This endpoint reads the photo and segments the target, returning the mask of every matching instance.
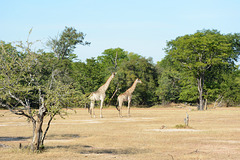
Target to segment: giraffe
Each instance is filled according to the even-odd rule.
[[[128,117],[130,117],[130,106],[132,95],[132,94],[134,91],[136,87],[137,83],[142,83],[142,81],[141,80],[137,78],[134,82],[132,86],[126,91],[123,93],[119,95],[117,99],[119,103],[119,107],[117,107],[117,109],[119,112],[119,117],[122,117],[122,110],[121,112],[123,102],[126,101],[128,101]]]
[[[102,113],[102,109],[104,100],[106,95],[105,94],[105,93],[108,88],[111,81],[114,77],[116,73],[112,73],[110,77],[108,79],[105,84],[100,87],[97,91],[91,93],[89,97],[91,102],[89,112],[91,114],[91,118],[93,115],[95,119],[95,114],[94,109],[95,101],[101,101],[100,108],[100,118],[103,118]]]

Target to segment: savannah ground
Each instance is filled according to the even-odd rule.
[[[6,110],[0,110],[0,143],[6,146],[0,148],[0,159],[8,160],[21,159],[59,159],[63,160],[68,159],[85,159],[108,160],[116,159],[131,160],[159,160],[164,159],[169,160],[200,159],[205,160],[213,159],[220,160],[233,159],[237,160],[240,156],[240,108],[222,108],[210,109],[206,111],[196,111],[196,108],[191,108],[183,106],[174,106],[176,107],[150,108],[131,108],[131,118],[126,117],[127,113],[127,109],[123,107],[123,118],[118,118],[118,111],[114,108],[103,108],[103,114],[104,118],[99,119],[99,108],[95,109],[96,114],[96,118],[91,118],[86,109],[76,109],[77,114],[72,111],[68,111],[69,115],[63,119],[57,117],[52,123],[45,141],[45,150],[40,153],[33,153],[25,149],[18,149],[20,142],[23,147],[29,145],[31,141],[32,131],[31,124],[27,122],[25,118],[17,116]],[[184,129],[175,129],[176,125],[184,124],[184,120],[187,111],[190,118],[189,126],[192,128]],[[47,126],[45,122],[44,128]]]

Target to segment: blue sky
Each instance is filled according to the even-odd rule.
[[[100,0],[33,0],[0,0],[0,39],[7,42],[23,40],[27,40],[29,29],[34,28],[30,37],[30,41],[41,40],[42,43],[36,46],[43,48],[49,37],[55,37],[64,30],[65,26],[72,27],[86,34],[85,40],[91,42],[91,46],[78,46],[75,51],[79,59],[83,61],[87,58],[96,57],[100,55],[106,49],[119,47],[129,52],[134,52],[147,58],[152,57],[154,62],[160,61],[165,55],[163,48],[166,47],[166,42],[175,39],[176,37],[194,33],[198,30],[207,29],[216,29],[222,33],[240,33],[240,0],[203,0],[199,1],[189,0]]]

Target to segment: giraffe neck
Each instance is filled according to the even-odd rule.
[[[133,93],[135,89],[137,84],[137,80],[135,80],[133,84],[128,90],[128,91],[131,95]]]
[[[114,77],[110,76],[104,85],[99,88],[98,90],[103,91],[101,92],[106,92],[106,90],[107,90],[109,86],[111,81],[113,78]]]

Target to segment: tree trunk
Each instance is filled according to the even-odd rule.
[[[50,119],[49,119],[47,127],[42,137],[41,141],[41,145],[44,146],[44,141],[47,133],[50,127],[51,121],[52,121],[54,117],[57,113],[54,113],[51,117],[50,115]]]
[[[205,110],[209,109],[207,107],[207,101],[208,101],[206,97],[205,101],[205,105],[204,108]]]
[[[41,96],[40,98],[41,103],[42,102],[40,107],[39,108],[39,113],[38,113],[36,122],[34,131],[33,132],[33,137],[32,141],[31,146],[32,151],[40,150],[40,147],[42,139],[42,135],[43,131],[42,130],[43,120],[46,113],[46,109],[44,104],[44,100]]]
[[[45,116],[41,115],[38,115],[38,117],[36,121],[36,126],[34,130],[32,142],[31,146],[31,150],[34,151],[39,150],[40,148],[41,141],[42,137],[42,131],[43,117]]]
[[[204,110],[203,95],[203,83],[204,85],[203,79],[204,75],[203,77],[204,73],[203,75],[202,73],[199,79],[196,80],[198,80],[198,84],[199,98],[199,105],[198,110]]]
[[[203,101],[202,92],[199,92],[200,96],[199,97],[199,110],[203,110],[204,109],[204,105]]]

